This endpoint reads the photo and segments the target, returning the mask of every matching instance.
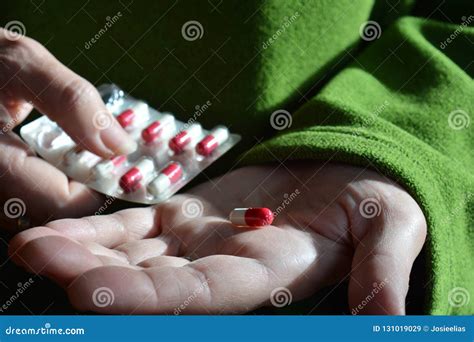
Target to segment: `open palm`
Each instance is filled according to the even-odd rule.
[[[425,219],[418,205],[407,192],[393,182],[370,170],[339,164],[324,164],[309,161],[293,163],[287,166],[270,165],[241,168],[215,180],[204,183],[185,194],[175,196],[166,202],[154,207],[122,210],[112,215],[60,220],[22,232],[11,241],[10,254],[15,262],[33,272],[48,276],[65,288],[73,305],[78,309],[109,313],[230,313],[245,312],[267,304],[279,306],[311,295],[325,286],[349,280],[349,304],[361,313],[388,314],[403,314],[411,267],[425,240],[426,234]],[[254,229],[235,227],[228,220],[229,211],[237,207],[269,207],[277,214],[272,226]],[[375,287],[381,288],[371,302],[363,301]]]

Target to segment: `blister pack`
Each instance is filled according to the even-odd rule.
[[[240,135],[231,134],[225,126],[218,126],[208,131],[192,119],[185,123],[177,120],[171,113],[158,111],[150,107],[146,102],[135,99],[115,85],[105,84],[98,89],[108,109],[119,123],[137,142],[139,147],[134,153],[105,160],[87,150],[80,150],[72,139],[54,122],[45,116],[39,118],[22,127],[20,131],[21,136],[37,154],[75,180],[85,184],[95,190],[106,195],[137,203],[154,204],[165,200],[175,193],[226,152],[240,140]]]

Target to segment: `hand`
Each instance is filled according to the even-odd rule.
[[[111,124],[105,128],[95,124],[98,115],[107,115],[105,106],[95,88],[88,82],[74,73],[58,61],[41,45],[35,41],[26,37],[16,37],[10,32],[0,28],[0,186],[1,190],[0,201],[5,207],[0,216],[0,227],[15,227],[15,220],[18,210],[26,211],[26,215],[35,222],[45,222],[52,217],[67,217],[88,214],[100,204],[100,197],[94,195],[84,186],[75,182],[70,182],[62,172],[32,154],[27,145],[11,130],[25,119],[34,107],[58,123],[80,147],[87,149],[103,157],[131,152],[136,146],[115,120],[110,120]],[[11,208],[12,213],[8,215],[7,201],[11,199],[24,208]]]
[[[365,305],[358,313],[383,314],[404,314],[410,270],[425,241],[426,227],[424,216],[414,199],[398,185],[373,171],[340,164],[323,164],[307,161],[284,166],[269,165],[241,168],[218,179],[200,185],[187,194],[175,196],[168,201],[155,207],[123,210],[112,215],[60,220],[19,233],[10,243],[10,252],[13,260],[30,271],[47,275],[65,288],[73,305],[78,309],[110,313],[228,313],[245,312],[279,300],[276,293],[271,300],[272,290],[285,287],[295,301],[307,297],[325,286],[349,280],[349,303],[353,309],[364,301]],[[272,225],[257,229],[234,227],[227,219],[229,212],[235,207],[268,207],[278,213]],[[374,282],[379,290],[371,301],[364,300],[374,289]]]

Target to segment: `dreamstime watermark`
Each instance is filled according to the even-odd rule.
[[[364,307],[370,303],[375,297],[389,282],[387,278],[384,279],[384,280],[379,283],[375,282],[373,284],[373,288],[369,294],[363,299],[361,303],[359,303],[356,307],[351,310],[351,314],[353,315],[357,315],[360,311],[364,309]]]
[[[382,210],[382,207],[379,201],[375,198],[365,198],[359,205],[359,213],[360,213],[362,217],[369,219],[379,216]]]
[[[113,124],[114,120],[115,120],[113,116],[109,111],[105,110],[99,110],[101,111],[96,112],[94,116],[93,117],[93,125],[96,129],[100,130],[104,130],[108,128]]]
[[[295,189],[295,191],[290,194],[286,193],[283,195],[284,199],[281,203],[273,212],[274,217],[276,217],[283,211],[295,200],[297,196],[301,194],[302,193],[298,190],[300,189]]]
[[[22,199],[18,198],[9,198],[4,204],[4,212],[5,216],[11,219],[16,219],[21,217],[25,215],[26,211],[26,205]]]
[[[193,291],[193,293],[186,298],[184,302],[174,309],[174,315],[180,315],[204,290],[204,289],[209,287],[209,279],[206,279],[205,281],[201,283],[199,287]]]
[[[182,28],[181,29],[181,33],[183,38],[188,41],[194,41],[202,38],[204,34],[204,29],[201,23],[195,20],[190,20],[183,24]]]
[[[182,131],[187,129],[197,121],[200,116],[212,106],[212,102],[208,100],[203,104],[201,105],[196,105],[192,116],[184,125],[182,129]]]
[[[2,313],[8,309],[34,282],[34,280],[30,277],[26,282],[22,283],[21,282],[17,284],[17,288],[14,294],[11,295],[0,307],[0,313]]]
[[[201,217],[204,209],[203,202],[196,198],[190,198],[185,200],[184,200],[181,206],[181,210],[183,215],[187,218],[194,218]]]
[[[464,194],[466,195],[458,196],[459,200],[453,205],[451,211],[446,215],[440,219],[440,225],[453,225],[453,221],[452,223],[453,218],[457,218],[463,215],[460,215],[464,212],[474,196],[474,192],[468,192]]]
[[[281,35],[285,33],[288,28],[300,17],[300,14],[297,10],[294,14],[289,17],[284,17],[284,19],[283,23],[273,34],[273,35],[262,44],[262,49],[266,49],[273,44],[276,40],[280,38]]]
[[[287,111],[282,109],[280,109],[273,112],[270,117],[270,123],[271,127],[277,130],[283,130],[288,128],[291,127],[292,123],[292,118],[291,114]]]
[[[43,327],[36,328],[28,327],[23,327],[21,328],[19,327],[10,326],[4,329],[6,335],[85,335],[85,328],[53,328],[50,323],[45,323]]]
[[[26,28],[24,24],[20,21],[16,20],[14,20],[5,24],[4,28],[5,30],[4,34],[6,39],[12,41],[16,41],[20,39],[26,35]]]
[[[279,287],[272,290],[270,297],[270,301],[272,305],[278,308],[282,308],[282,307],[290,305],[292,303],[293,297],[291,291],[287,288],[283,287]]]
[[[122,14],[119,10],[115,15],[106,17],[106,22],[104,25],[89,41],[85,42],[84,47],[87,50],[89,50],[110,28],[122,18]]]
[[[383,103],[376,107],[372,113],[370,113],[374,116],[378,116],[383,113],[390,104],[389,101],[385,100]]]
[[[460,287],[456,287],[452,289],[451,289],[449,293],[448,294],[448,301],[451,306],[456,307],[460,307],[464,306],[468,304],[470,300],[470,294],[466,288]]]
[[[109,306],[113,304],[115,299],[114,293],[113,292],[110,288],[106,287],[100,287],[96,289],[95,289],[92,295],[92,300],[94,305],[97,307],[101,308]]]
[[[456,109],[449,114],[448,119],[448,124],[452,129],[457,130],[461,130],[469,127],[470,123],[470,118],[469,114],[465,111],[460,109]]]
[[[469,17],[464,16],[461,18],[462,20],[461,24],[450,34],[450,36],[440,43],[440,48],[443,50],[459,36],[464,30],[467,27],[473,22],[474,22],[474,16],[470,15]]]
[[[94,214],[95,215],[102,215],[109,207],[115,200],[116,198],[110,196],[106,196],[106,199],[103,204]]]
[[[6,134],[12,130],[19,122],[19,120],[15,117],[16,118],[11,118],[11,119],[5,122],[0,122],[0,126],[2,126],[2,127],[0,131],[0,135]]]
[[[382,31],[381,27],[378,22],[374,21],[367,21],[362,24],[359,29],[359,33],[361,38],[365,41],[372,41],[380,38]]]

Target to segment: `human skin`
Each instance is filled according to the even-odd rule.
[[[268,304],[273,290],[280,287],[288,288],[294,301],[308,297],[323,287],[349,280],[348,304],[360,314],[404,314],[411,268],[425,241],[426,223],[420,208],[410,195],[398,185],[373,171],[342,164],[324,164],[313,161],[300,161],[283,166],[273,165],[243,167],[214,180],[201,184],[188,193],[175,196],[166,202],[153,207],[128,209],[110,215],[58,220],[20,233],[10,242],[10,255],[14,261],[28,270],[49,277],[65,288],[72,303],[77,309],[109,313],[157,314],[178,312],[183,313],[242,313]],[[228,214],[234,207],[261,207],[278,208],[287,194],[296,193],[293,199],[276,217],[272,225],[254,229],[233,226],[228,220]],[[113,295],[113,304],[102,307],[97,305],[94,291],[106,287]],[[360,205],[369,198],[377,207],[376,214],[365,212]],[[375,297],[362,307],[358,307],[374,288],[374,283],[380,288]],[[187,214],[192,204],[201,209],[198,216]]]
[[[110,125],[103,127],[95,124],[98,118],[107,114],[106,108],[97,91],[90,83],[70,70],[56,59],[41,44],[27,37],[17,37],[0,28],[0,185],[1,189],[0,200],[4,202],[11,198],[22,198],[28,209],[28,216],[35,222],[43,222],[51,217],[74,216],[87,214],[100,203],[100,197],[91,193],[84,185],[71,181],[60,171],[34,155],[25,143],[11,130],[25,120],[34,107],[58,123],[75,141],[79,147],[89,150],[103,157],[129,153],[136,149],[136,144],[115,120],[110,120]],[[12,227],[16,223],[4,215],[0,220],[1,227]]]
[[[426,225],[423,213],[413,198],[402,188],[382,175],[370,170],[354,166],[310,161],[243,167],[214,180],[204,183],[187,193],[175,196],[165,203],[153,207],[123,210],[107,216],[59,220],[20,232],[10,241],[10,255],[14,261],[28,270],[51,278],[65,288],[73,305],[78,309],[112,313],[171,313],[186,303],[183,313],[227,313],[244,312],[269,304],[272,291],[280,287],[288,288],[294,300],[306,298],[325,286],[349,280],[349,304],[356,309],[371,292],[374,284],[384,284],[380,292],[357,312],[377,314],[404,314],[410,270],[426,239]],[[91,84],[65,67],[37,42],[25,37],[13,40],[0,28],[0,109],[3,134],[0,135],[0,200],[4,202],[11,198],[21,198],[25,203],[27,214],[33,224],[43,223],[52,218],[78,217],[92,213],[101,205],[100,196],[80,184],[70,180],[58,169],[33,155],[21,139],[10,131],[24,120],[34,107],[56,121],[82,147],[104,157],[131,152],[136,146],[114,120],[106,129],[94,126],[94,115],[106,111],[99,95]],[[299,193],[277,216],[272,225],[257,230],[232,226],[226,217],[234,207],[261,207],[278,208],[289,193]],[[94,304],[94,291],[101,287],[109,288],[114,296],[113,304],[104,307]],[[361,209],[361,203],[369,198],[379,209],[374,217],[368,219]],[[198,218],[182,212],[190,201],[203,208]],[[14,220],[2,215],[0,224],[14,232],[19,230]]]

